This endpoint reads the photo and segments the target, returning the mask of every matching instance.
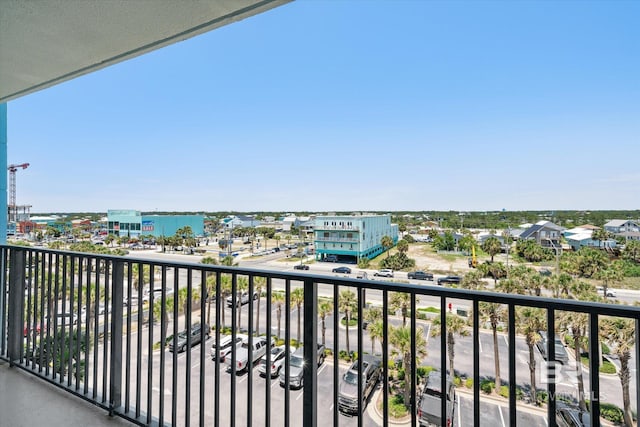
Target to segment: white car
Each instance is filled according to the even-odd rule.
[[[270,364],[271,362],[270,374],[272,378],[278,377],[281,369],[284,364],[285,360],[285,346],[284,345],[280,346],[271,348]],[[260,375],[265,376],[267,375],[266,355],[260,361],[258,368]],[[294,352],[296,348],[291,346],[290,352]]]
[[[382,269],[380,270],[375,272],[374,275],[375,276],[382,277],[386,277],[393,278],[394,276],[394,271],[391,269]]]
[[[220,347],[214,342],[211,347],[210,353],[212,360],[216,360],[216,356],[221,362],[225,362],[226,357],[231,353],[233,341],[231,335],[220,335]],[[239,348],[242,344],[248,340],[248,336],[244,334],[236,334],[236,348]]]

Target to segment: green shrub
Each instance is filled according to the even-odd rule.
[[[459,376],[455,376],[454,379],[454,386],[456,387],[460,387],[462,384],[462,380]]]
[[[398,368],[398,380],[403,381],[405,377],[405,372],[404,368],[400,368],[399,370]]]
[[[623,418],[623,413],[622,409],[615,405],[601,402],[600,406],[601,416],[605,419],[616,424],[623,424],[624,419]]]
[[[404,404],[403,394],[398,394],[393,396],[392,396],[388,403],[389,407],[388,406],[389,413],[392,418],[401,418],[407,415],[407,410]]]
[[[423,378],[427,376],[433,369],[433,367],[429,366],[421,366],[417,368],[417,377],[419,378]]]
[[[464,383],[465,387],[470,389],[473,388],[473,378],[467,378]]]
[[[609,374],[615,374],[617,371],[615,365],[610,362],[609,360],[605,359],[604,359],[599,369],[600,373]]]
[[[499,395],[505,398],[508,398],[509,396],[509,387],[505,385],[502,385],[500,388]]]
[[[482,380],[480,384],[480,390],[487,394],[491,394],[495,386],[495,382],[488,380]]]

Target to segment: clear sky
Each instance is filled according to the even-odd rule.
[[[32,212],[105,212],[109,209],[193,211],[318,211],[639,209],[640,191],[640,1],[340,1],[300,0],[211,32],[8,103],[8,162],[32,164],[17,174],[17,203],[33,205]]]

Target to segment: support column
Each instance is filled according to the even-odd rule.
[[[0,244],[6,244],[7,230],[8,207],[7,202],[7,168],[8,164],[7,159],[7,104],[3,102],[0,106],[0,187]]]

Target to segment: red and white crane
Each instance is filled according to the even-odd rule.
[[[23,163],[21,164],[12,164],[7,167],[9,172],[9,201],[8,205],[9,209],[9,222],[15,222],[17,219],[16,191],[16,174],[17,170],[21,169],[25,169],[29,167],[29,163]]]

